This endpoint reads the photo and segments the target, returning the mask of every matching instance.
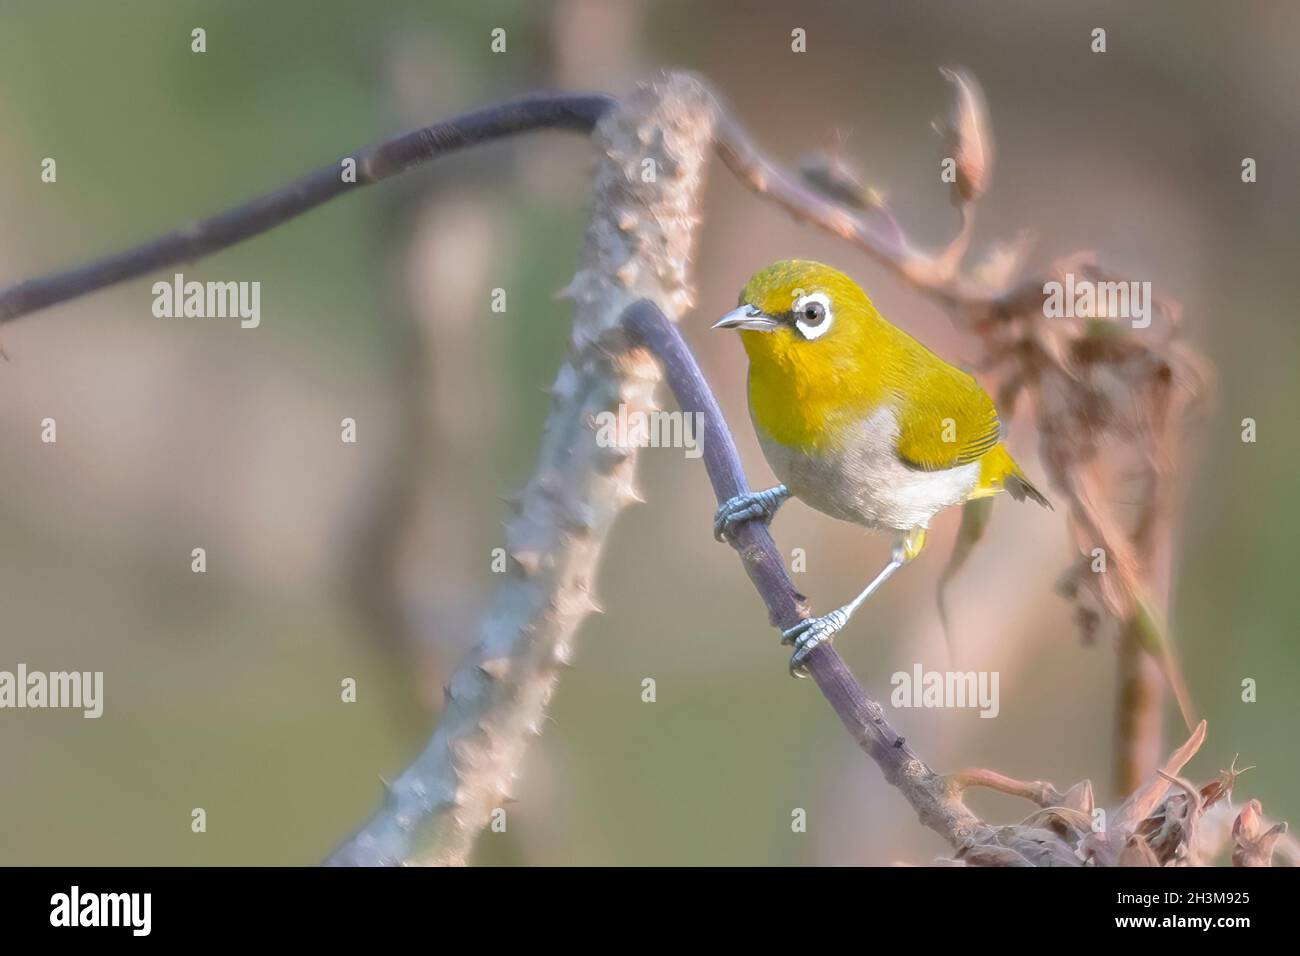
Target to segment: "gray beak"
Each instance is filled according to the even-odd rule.
[[[732,329],[770,332],[779,327],[779,323],[756,308],[749,305],[744,305],[729,313],[711,327],[715,329]]]

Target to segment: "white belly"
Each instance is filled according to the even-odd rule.
[[[780,481],[798,498],[827,515],[873,527],[905,531],[917,526],[926,527],[937,512],[965,500],[978,482],[980,464],[976,462],[941,471],[922,471],[905,466],[897,457],[898,426],[893,410],[884,407],[855,428],[849,430],[832,446],[813,454],[792,450],[771,440],[760,427],[756,429],[767,460]]]

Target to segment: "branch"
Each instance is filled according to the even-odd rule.
[[[658,371],[648,359],[612,354],[608,346],[625,306],[647,296],[678,316],[692,299],[686,264],[691,261],[705,163],[712,138],[712,104],[696,79],[670,74],[655,83],[642,85],[601,119],[593,137],[595,155],[594,194],[582,265],[566,293],[577,301],[570,354],[555,380],[538,460],[505,531],[511,576],[497,589],[475,645],[447,683],[447,702],[437,729],[425,749],[393,783],[380,809],[328,861],[340,865],[459,864],[466,862],[478,833],[510,800],[510,789],[526,749],[540,730],[561,669],[572,658],[572,640],[583,619],[599,609],[592,592],[605,537],[621,508],[635,500],[635,450],[603,447],[596,442],[595,415],[626,403],[634,412],[649,408]],[[648,183],[642,169],[644,160],[653,160],[658,174]]]
[[[856,743],[877,763],[888,782],[895,786],[915,809],[921,821],[959,850],[971,845],[987,828],[966,808],[955,791],[916,754],[888,720],[881,705],[868,696],[833,646],[827,642],[813,649],[805,666]],[[646,347],[657,359],[683,413],[702,413],[704,425],[703,459],[719,504],[749,490],[731,433],[709,387],[680,333],[650,301],[632,304],[622,318],[632,343]],[[772,624],[783,631],[810,615],[804,597],[795,589],[767,527],[760,522],[746,522],[728,537],[767,607]]]
[[[766,157],[742,125],[729,111],[720,106],[715,148],[721,160],[742,183],[792,214],[798,220],[807,222],[853,244],[914,286],[949,304],[988,299],[988,293],[979,284],[958,274],[958,268],[969,244],[974,224],[973,206],[964,200],[959,205],[961,228],[941,253],[932,255],[920,251],[908,240],[891,211],[877,196],[871,204],[879,223],[823,196],[803,184],[800,179]]]
[[[974,786],[1026,799],[1044,808],[1060,806],[1066,797],[1049,782],[1043,781],[1022,781],[991,770],[980,768],[968,768],[949,775],[948,780],[951,786],[960,793]]]
[[[356,183],[343,181],[342,159],[246,203],[136,247],[89,264],[20,283],[0,291],[0,323],[178,263],[190,262],[269,230],[340,195],[384,179],[441,156],[494,139],[540,129],[590,131],[615,101],[603,94],[546,94],[527,95],[425,127],[347,155],[356,161]]]

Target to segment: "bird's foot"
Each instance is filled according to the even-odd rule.
[[[852,612],[850,607],[846,606],[832,611],[821,617],[805,619],[782,633],[782,644],[792,644],[795,648],[790,661],[790,675],[800,678],[809,677],[805,664],[814,648],[831,640],[833,636],[845,626]]]
[[[725,537],[729,537],[734,528],[746,521],[759,520],[765,523],[770,522],[781,504],[789,497],[789,492],[783,484],[760,492],[753,492],[735,496],[723,503],[716,513],[714,523],[714,537],[720,541]]]

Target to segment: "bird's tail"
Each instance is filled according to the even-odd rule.
[[[1050,500],[1018,469],[1013,473],[1007,476],[1003,481],[1004,487],[1015,500],[1022,501],[1027,498],[1050,510],[1054,510]]]
[[[973,497],[987,497],[1005,489],[1017,502],[1029,499],[1050,510],[1054,510],[1050,501],[1026,476],[1003,445],[999,443],[981,459],[981,471],[979,484]]]

